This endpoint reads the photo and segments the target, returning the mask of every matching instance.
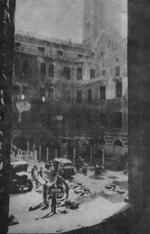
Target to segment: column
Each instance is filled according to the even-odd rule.
[[[55,158],[57,158],[57,149],[55,149]]]
[[[104,148],[102,151],[102,165],[105,169],[105,159]]]
[[[36,162],[37,160],[37,150],[35,150],[34,159]]]
[[[35,161],[35,144],[33,144],[33,158]]]
[[[49,147],[47,147],[46,150],[46,160],[48,163],[49,159]]]
[[[76,149],[74,147],[73,152],[73,164],[75,167],[75,163],[76,153]]]
[[[27,139],[27,155],[29,155],[29,141]]]
[[[39,147],[39,163],[41,160],[41,144]]]
[[[92,163],[93,155],[93,151],[91,146],[90,157],[90,163]]]

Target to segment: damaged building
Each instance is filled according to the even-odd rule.
[[[66,155],[73,160],[73,155],[82,156],[87,160],[101,162],[103,151],[105,156],[105,165],[112,168],[118,168],[121,164],[125,165],[128,151],[127,135],[128,131],[128,117],[127,78],[127,40],[122,34],[121,27],[122,7],[119,2],[114,2],[112,0],[110,5],[107,1],[99,5],[99,1],[84,1],[83,24],[83,44],[74,44],[70,41],[52,40],[44,40],[25,35],[15,34],[15,53],[13,91],[13,144],[29,152],[33,152],[37,151],[38,155],[42,155],[42,159],[46,161],[47,153],[49,158]],[[115,8],[117,3],[118,10],[112,22],[111,17],[103,17],[103,21],[99,17],[100,6],[110,11]],[[102,25],[99,28],[100,21]],[[107,12],[108,16],[112,15]],[[93,8],[96,12],[91,10]]]

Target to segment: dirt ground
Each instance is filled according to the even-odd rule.
[[[51,212],[51,207],[45,208],[43,204],[42,190],[42,186],[36,191],[35,186],[32,191],[20,194],[10,194],[10,214],[15,216],[20,224],[9,226],[9,233],[55,233],[68,231],[79,228],[83,227],[90,226],[97,224],[101,222],[105,219],[111,216],[126,206],[126,202],[124,200],[128,193],[128,176],[120,172],[107,171],[101,176],[95,176],[93,171],[88,170],[87,176],[80,173],[78,173],[72,178],[74,179],[68,181],[70,186],[69,201],[79,204],[78,209],[73,210],[61,205],[65,200],[58,200],[57,209],[57,214],[53,215]],[[36,163],[37,166],[44,168],[44,163]],[[36,162],[30,161],[29,171],[31,170],[31,166]],[[88,192],[82,193],[83,189],[88,189]],[[28,211],[31,206],[33,209],[32,211]],[[111,187],[112,183],[114,185]]]

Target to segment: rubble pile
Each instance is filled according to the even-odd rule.
[[[123,189],[123,188],[118,186],[114,184],[109,184],[105,185],[105,188],[111,190],[112,190],[120,194],[125,194],[125,189]]]
[[[73,202],[67,199],[67,200],[64,201],[59,204],[58,206],[62,207],[66,207],[66,208],[74,210],[79,208],[79,202]]]
[[[92,194],[92,192],[88,189],[90,188],[88,188],[81,183],[80,183],[76,181],[72,181],[74,182],[70,183],[70,187],[74,190],[75,193],[81,196],[87,196]]]

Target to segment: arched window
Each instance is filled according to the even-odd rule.
[[[105,144],[105,142],[104,138],[100,138],[99,140],[99,144]]]
[[[115,146],[119,146],[123,147],[122,142],[120,140],[116,140],[114,143]]]

